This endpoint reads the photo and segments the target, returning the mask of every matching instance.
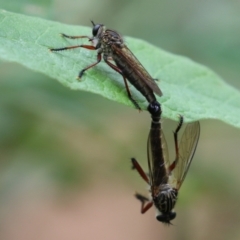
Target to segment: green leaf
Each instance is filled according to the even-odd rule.
[[[71,26],[55,22],[8,12],[0,9],[0,58],[7,61],[15,61],[33,70],[43,73],[56,79],[67,87],[76,90],[83,90],[99,94],[107,98],[133,107],[127,96],[122,77],[111,69],[103,62],[86,72],[80,82],[76,78],[80,70],[92,63],[96,61],[96,51],[91,51],[79,48],[73,50],[58,52],[50,52],[48,48],[55,48],[86,43],[87,40],[82,39],[75,40],[62,38],[58,33],[64,33],[70,35],[87,35],[91,36],[91,27]],[[174,55],[166,52],[144,41],[126,37],[125,40],[128,46],[142,63],[152,76],[154,78],[161,79],[157,82],[164,95],[157,98],[163,107],[163,116],[173,119],[177,119],[178,114],[182,114],[187,121],[203,119],[218,119],[240,128],[240,92],[227,84],[216,74],[207,68],[184,57]],[[148,104],[145,99],[134,87],[130,86],[130,88],[134,97],[145,110]]]

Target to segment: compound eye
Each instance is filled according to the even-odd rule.
[[[170,213],[161,214],[157,216],[156,217],[157,220],[164,223],[168,224],[172,224],[169,222],[174,219],[176,217],[176,213],[174,212],[168,212]]]
[[[96,26],[95,24],[92,30],[93,37],[94,36],[96,36],[98,32],[98,31],[101,26],[100,24],[96,24]]]

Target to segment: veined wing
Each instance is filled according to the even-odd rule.
[[[200,125],[199,121],[198,121],[191,123],[187,124],[187,125],[181,139],[179,147],[179,159],[174,170],[173,171],[174,178],[177,180],[176,187],[179,190],[185,178],[188,171],[194,155],[195,153],[199,138],[200,134]]]
[[[120,48],[113,44],[110,46],[112,47],[112,51],[123,60],[126,64],[130,66],[131,63],[131,68],[138,74],[139,78],[147,84],[157,95],[162,96],[162,93],[158,86],[154,80],[143,66],[126,45],[123,46],[125,47]]]
[[[164,134],[162,130],[161,133],[161,137],[162,145],[164,160],[165,166],[167,170],[168,168],[171,164],[169,158],[169,156],[168,145]]]
[[[176,178],[173,173],[169,171],[169,167],[170,167],[172,163],[170,162],[169,155],[168,147],[166,139],[164,134],[162,130],[162,145],[164,157],[164,161],[167,172],[168,180],[168,184],[170,184],[172,188],[177,188],[177,182],[178,182]]]
[[[149,134],[147,144],[147,152],[148,168],[149,180],[150,180],[149,182],[151,187],[153,186],[154,178],[153,180],[153,175],[152,160],[153,162],[152,154],[151,143],[150,136],[150,132]]]

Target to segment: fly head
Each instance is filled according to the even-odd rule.
[[[177,199],[178,192],[177,189],[171,188],[168,184],[164,184],[161,189],[159,193],[153,196],[153,201],[155,206],[159,212],[159,216],[158,214],[156,217],[157,220],[167,224],[170,224],[170,221],[174,219],[176,217],[176,213],[173,210],[174,207],[176,203]]]
[[[105,26],[102,24],[96,24],[92,21],[90,22],[93,24],[92,33],[93,37],[90,40],[96,48],[97,49],[101,47],[102,37],[103,34],[105,30]]]
[[[167,224],[171,224],[171,223],[170,221],[174,219],[176,217],[176,213],[172,211],[171,211],[167,213],[162,213],[156,216],[156,219],[161,222]]]
[[[91,22],[93,25],[93,27],[92,31],[93,37],[98,37],[101,33],[103,30],[103,26],[105,25],[101,24],[95,24],[92,20]]]

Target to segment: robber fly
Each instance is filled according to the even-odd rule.
[[[145,173],[139,164],[136,159],[132,158],[133,169],[136,169],[140,175],[148,184],[150,186],[151,200],[137,193],[135,197],[141,201],[141,213],[145,213],[150,208],[154,205],[158,211],[157,220],[167,224],[171,224],[171,220],[175,219],[176,214],[173,210],[177,200],[178,192],[185,178],[188,171],[197,146],[200,133],[200,123],[198,122],[189,123],[186,127],[181,139],[180,144],[178,142],[178,135],[183,123],[183,117],[180,115],[179,123],[174,133],[175,150],[176,152],[175,160],[171,163],[169,160],[168,155],[167,144],[162,131],[160,122],[161,114],[161,109],[160,105],[154,105],[150,104],[148,108],[152,118],[151,127],[148,139],[147,149],[148,155],[148,162],[149,174]],[[157,107],[159,111],[155,111]]]
[[[122,75],[129,99],[132,101],[136,108],[141,109],[137,102],[133,98],[127,83],[127,80],[139,91],[143,94],[149,103],[156,101],[155,93],[161,97],[162,93],[155,81],[146,70],[134,55],[128,48],[124,42],[123,38],[115,31],[108,29],[102,24],[96,24],[92,21],[93,26],[92,33],[93,37],[83,36],[69,36],[65,34],[62,34],[63,37],[73,39],[83,38],[87,38],[93,45],[78,45],[60,48],[53,48],[49,51],[59,51],[82,47],[90,50],[98,50],[97,57],[97,61],[81,70],[79,74],[79,78],[83,77],[84,72],[98,64],[101,60],[103,55],[104,61],[115,71]]]

